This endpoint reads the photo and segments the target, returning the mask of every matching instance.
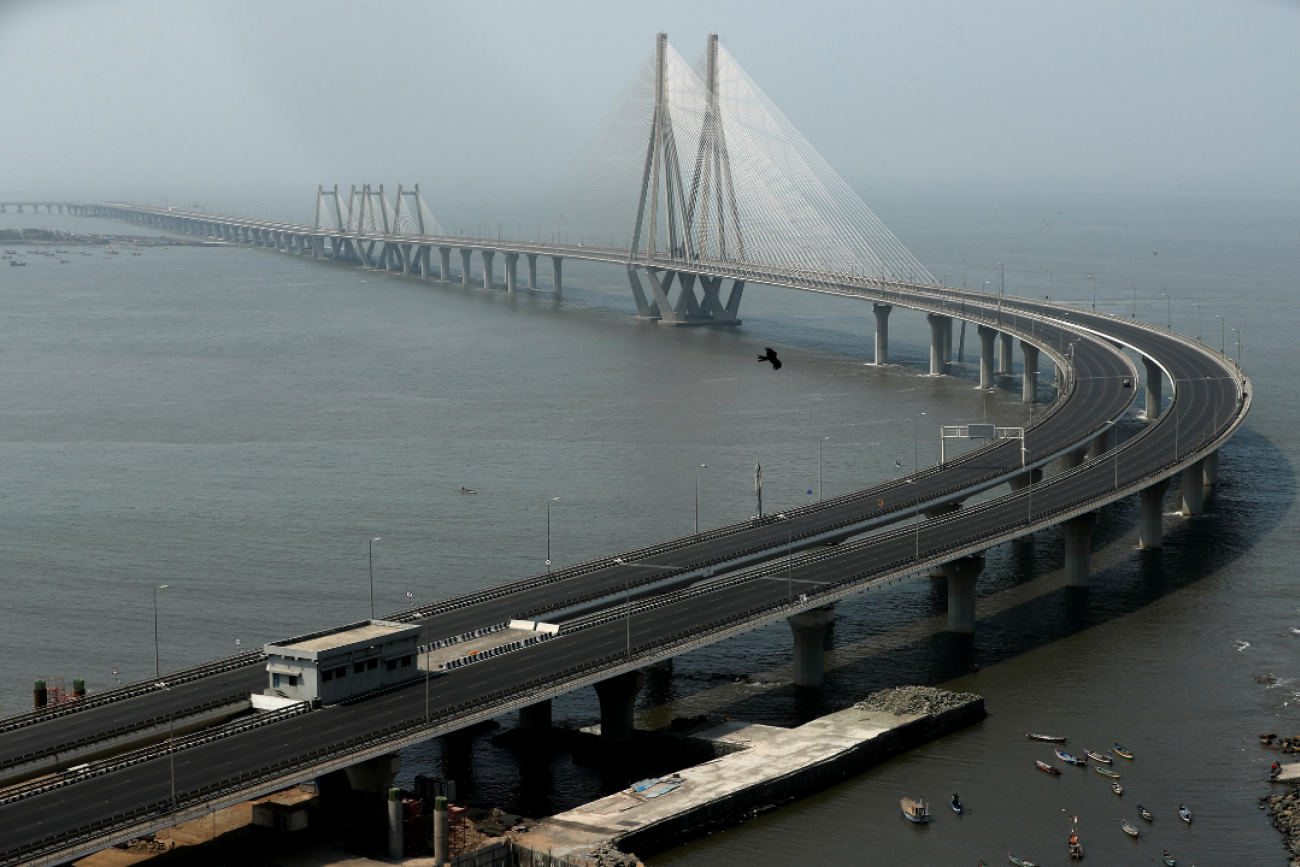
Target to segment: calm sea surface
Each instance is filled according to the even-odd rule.
[[[190,248],[70,252],[0,272],[0,635],[0,714],[26,710],[34,678],[84,677],[92,691],[152,673],[153,591],[157,584],[162,666],[170,669],[368,614],[367,539],[374,537],[375,596],[379,613],[474,590],[544,569],[548,497],[553,497],[550,548],[557,563],[574,562],[691,531],[699,469],[701,525],[715,526],[753,514],[753,461],[763,461],[765,508],[776,511],[819,495],[833,495],[890,477],[895,462],[936,461],[938,423],[1023,420],[1017,392],[977,393],[971,355],[946,379],[925,378],[928,330],[921,315],[896,309],[891,322],[892,368],[873,368],[870,304],[749,286],[735,331],[677,330],[636,323],[622,272],[568,261],[563,299],[485,293],[255,250]],[[1259,749],[1257,733],[1300,734],[1300,603],[1295,499],[1300,415],[1293,375],[1300,258],[1300,202],[1292,198],[1072,194],[1056,196],[902,196],[872,205],[903,241],[948,285],[999,288],[1005,262],[1006,291],[1092,305],[1159,323],[1241,353],[1258,399],[1248,425],[1223,452],[1221,484],[1200,518],[1167,517],[1163,552],[1136,551],[1136,503],[1108,507],[1094,539],[1093,587],[1077,593],[1062,589],[1060,534],[1049,532],[989,551],[974,640],[944,633],[946,598],[924,581],[838,605],[826,688],[813,694],[790,687],[790,631],[781,623],[678,659],[672,673],[655,672],[640,702],[645,724],[706,712],[789,726],[843,707],[877,688],[922,682],[985,695],[989,719],[820,794],[655,857],[654,865],[801,863],[917,865],[1001,863],[1007,851],[1043,864],[1065,863],[1066,814],[1077,814],[1090,863],[1149,864],[1167,847],[1184,864],[1284,865],[1282,841],[1256,806],[1273,753]],[[407,750],[402,780],[419,773],[454,776],[467,796],[533,814],[572,806],[625,783],[625,776],[563,755],[523,764],[483,734]],[[1072,748],[1133,748],[1122,801],[1090,770],[1049,778],[1032,767],[1051,750],[1025,742],[1026,729],[1070,735]],[[956,790],[970,810],[917,829],[899,818],[896,799],[902,791],[942,804]],[[136,234],[137,226],[9,212],[0,225]],[[598,717],[589,689],[555,704],[559,722],[583,726]],[[1136,842],[1118,830],[1140,802],[1157,816]],[[769,344],[788,362],[778,375],[753,360]],[[1175,818],[1179,802],[1196,812],[1190,829]]]

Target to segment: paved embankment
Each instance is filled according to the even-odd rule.
[[[791,729],[731,721],[693,733],[692,737],[713,743],[725,755],[659,780],[639,791],[634,787],[549,818],[518,838],[518,843],[534,850],[602,863],[614,861],[612,848],[644,855],[661,850],[715,828],[732,825],[756,813],[821,790],[911,748],[971,724],[985,716],[983,697],[920,687],[885,690],[852,707]]]

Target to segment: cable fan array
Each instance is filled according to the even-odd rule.
[[[816,281],[846,274],[865,280],[934,282],[928,272],[837,174],[712,35],[695,64],[688,64],[659,34],[655,50],[648,55],[539,210],[538,224],[550,227],[548,241],[625,249],[631,262],[668,268],[691,261],[758,266]]]
[[[438,236],[443,234],[442,228],[420,195],[418,183],[412,190],[406,190],[399,184],[395,198],[391,201],[386,197],[382,183],[374,190],[366,183],[359,191],[354,184],[345,200],[336,184],[332,191],[319,186],[313,225],[317,228],[328,226],[340,232],[391,235],[417,236],[426,235]]]

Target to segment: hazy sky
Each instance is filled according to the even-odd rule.
[[[1300,3],[1271,0],[1136,2],[763,2],[320,2],[140,0],[0,0],[0,197],[116,198],[226,208],[309,206],[317,184],[419,183],[438,217],[526,213],[557,178],[649,51],[661,28],[680,53],[693,60],[711,30],[820,152],[870,203],[872,190],[943,186],[1066,189],[1300,190]]]

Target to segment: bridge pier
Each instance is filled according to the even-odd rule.
[[[1013,373],[1013,335],[1004,332],[999,334],[999,348],[997,374],[1010,375]]]
[[[495,251],[485,249],[481,251],[481,256],[483,267],[483,273],[482,282],[484,290],[490,290],[494,289],[494,264]]]
[[[527,253],[528,270],[528,289],[534,291],[538,291],[537,276],[537,258],[538,254],[532,253]]]
[[[1144,549],[1160,549],[1163,544],[1163,507],[1170,480],[1166,478],[1143,489],[1140,493],[1141,512],[1140,523],[1140,537],[1139,548]]]
[[[787,619],[793,633],[794,645],[794,686],[799,687],[820,687],[824,681],[824,649],[826,628],[833,622],[834,616],[833,604],[794,614]]]
[[[1020,340],[1024,365],[1023,378],[1022,403],[1033,404],[1037,402],[1039,348],[1025,341]]]
[[[946,362],[944,344],[951,319],[940,314],[930,313],[926,315],[930,326],[931,336],[930,359],[930,376],[942,376],[946,371]]]
[[[419,272],[421,277],[427,279],[431,279],[432,275],[431,258],[431,248],[428,246],[420,246],[418,250]]]
[[[1029,485],[1031,476],[1033,484],[1037,484],[1041,482],[1043,477],[1043,473],[1042,469],[1033,469],[1014,476],[1009,481],[1009,485],[1013,491],[1018,491],[1023,489]]]
[[[1113,435],[1112,429],[1108,428],[1100,433],[1089,442],[1085,458],[1090,460],[1099,457],[1110,449]]]
[[[601,711],[601,735],[603,739],[617,743],[627,743],[632,739],[634,728],[634,706],[638,694],[645,682],[645,673],[637,669],[596,683],[594,687],[599,699]]]
[[[1204,480],[1204,458],[1185,468],[1181,473],[1182,514],[1186,516],[1199,515],[1203,510]]]
[[[975,630],[976,612],[976,582],[985,565],[985,557],[981,554],[959,558],[942,565],[942,569],[948,585],[948,633],[973,634]]]
[[[953,361],[953,317],[946,317],[946,321],[944,324],[944,334],[942,339],[943,359],[945,366]]]
[[[994,381],[995,345],[998,334],[997,330],[987,326],[981,325],[977,327],[977,331],[981,346],[980,363],[980,381],[979,388],[985,390],[992,390]]]
[[[519,253],[506,253],[504,257],[504,266],[506,286],[506,291],[511,294],[517,293],[517,265]]]
[[[1086,461],[1088,453],[1088,447],[1084,446],[1071,450],[1062,455],[1059,461],[1060,467],[1060,471],[1064,472],[1082,465]]]
[[[1204,486],[1208,488],[1213,488],[1217,486],[1219,457],[1219,453],[1216,449],[1203,459],[1204,469]]]
[[[552,703],[550,699],[520,708],[518,714],[518,728],[522,730],[546,730],[552,728]]]
[[[889,315],[892,310],[892,305],[873,302],[872,307],[876,322],[875,335],[875,365],[880,366],[887,365],[889,353],[888,348],[889,336],[888,323]]]
[[[1068,519],[1060,524],[1065,537],[1065,550],[1064,565],[1065,577],[1064,584],[1068,587],[1085,587],[1089,586],[1090,564],[1090,547],[1091,535],[1098,522],[1099,516],[1097,512],[1090,512]]]
[[[553,268],[553,292],[556,294],[562,294],[562,261],[563,257],[559,256],[551,256]]]
[[[440,261],[440,278],[442,282],[450,282],[450,260],[451,248],[447,247],[439,247]]]
[[[388,790],[401,767],[400,755],[396,753],[376,757],[345,768],[345,772],[351,787],[354,791],[381,794]]]
[[[1144,419],[1153,420],[1160,416],[1162,409],[1162,381],[1163,373],[1160,367],[1151,359],[1143,358],[1146,376],[1145,410]]]
[[[462,261],[461,285],[468,286],[470,282],[471,262],[472,250],[467,248],[461,248],[460,253]]]

